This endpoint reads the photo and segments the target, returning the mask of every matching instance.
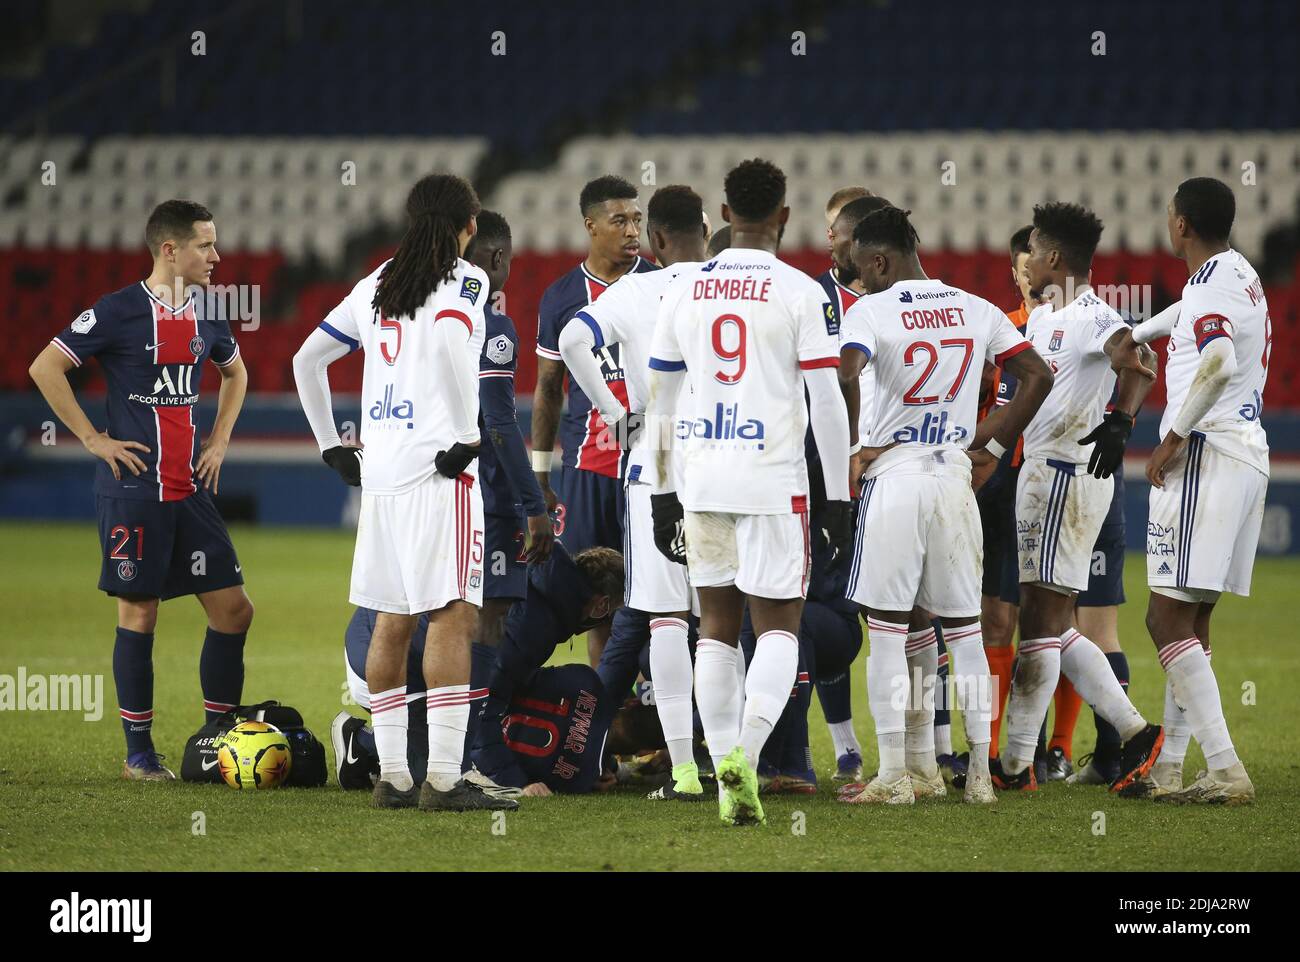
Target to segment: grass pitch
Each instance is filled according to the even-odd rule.
[[[241,794],[221,786],[127,783],[120,778],[122,739],[111,675],[115,606],[94,588],[99,571],[93,525],[3,524],[0,582],[5,624],[0,631],[0,674],[103,674],[103,717],[93,722],[70,710],[0,712],[0,870],[337,870],[352,869],[693,870],[902,869],[925,870],[1296,870],[1300,862],[1294,827],[1300,814],[1299,631],[1292,602],[1300,571],[1297,559],[1260,559],[1252,599],[1224,598],[1217,616],[1213,660],[1234,740],[1258,787],[1257,805],[1237,810],[1175,808],[1118,800],[1101,789],[1049,785],[1033,797],[1004,796],[990,809],[965,808],[954,796],[900,811],[838,805],[827,772],[834,759],[816,698],[809,717],[814,756],[824,784],[818,796],[766,800],[767,826],[728,830],[717,821],[715,805],[652,804],[630,789],[603,796],[525,799],[520,811],[495,824],[489,814],[467,816],[371,811],[366,794],[328,788]],[[342,634],[351,610],[346,601],[352,546],[350,533],[243,527],[232,531],[258,612],[247,648],[246,701],[275,698],[301,709],[309,725],[328,747],[328,723],[344,701]],[[205,625],[200,607],[190,598],[164,604],[155,646],[155,742],[177,769],[183,742],[202,722],[197,663]],[[1164,680],[1142,625],[1146,594],[1142,558],[1133,556],[1126,567],[1130,603],[1121,609],[1121,636],[1132,664],[1132,697],[1149,719],[1160,720]],[[856,723],[869,768],[875,765],[874,741],[860,662],[854,667]],[[1075,733],[1076,756],[1090,750],[1095,734],[1086,709]],[[581,643],[557,651],[556,660],[580,660],[586,652]],[[1194,744],[1184,768],[1192,776],[1204,761]]]

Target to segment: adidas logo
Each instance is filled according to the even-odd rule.
[[[1163,562],[1158,569],[1156,574],[1166,575],[1172,573],[1170,568],[1167,562]]]

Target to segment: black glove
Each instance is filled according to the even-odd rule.
[[[361,486],[361,468],[363,456],[361,447],[346,445],[339,445],[323,451],[322,456],[325,463],[339,474],[342,479],[350,486]]]
[[[478,457],[480,445],[470,446],[456,441],[449,450],[439,451],[435,457],[435,465],[438,473],[447,478],[452,479],[458,478],[472,460]]]
[[[652,521],[655,545],[662,554],[670,560],[679,564],[686,564],[684,529],[684,512],[682,506],[675,493],[670,493],[651,495]]]
[[[852,503],[847,501],[826,501],[820,513],[820,524],[829,544],[833,551],[836,563],[849,550],[853,539]]]
[[[1131,434],[1134,422],[1133,417],[1122,411],[1115,409],[1108,413],[1102,423],[1086,436],[1078,441],[1079,444],[1095,443],[1088,465],[1088,473],[1099,479],[1108,478],[1121,466],[1127,442]]]

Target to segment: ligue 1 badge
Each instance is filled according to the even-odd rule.
[[[205,347],[205,343],[201,336],[195,335],[191,340],[189,344],[189,350],[196,358],[202,355]]]

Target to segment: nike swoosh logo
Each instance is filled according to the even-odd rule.
[[[349,764],[354,764],[360,760],[354,755],[352,750],[353,746],[353,739],[350,737],[347,744],[346,759]]]
[[[202,770],[205,771],[210,770],[218,764],[218,762],[215,758],[210,762],[201,762]]]
[[[158,342],[154,344],[147,344],[144,350],[151,351],[162,346],[167,342]]]

